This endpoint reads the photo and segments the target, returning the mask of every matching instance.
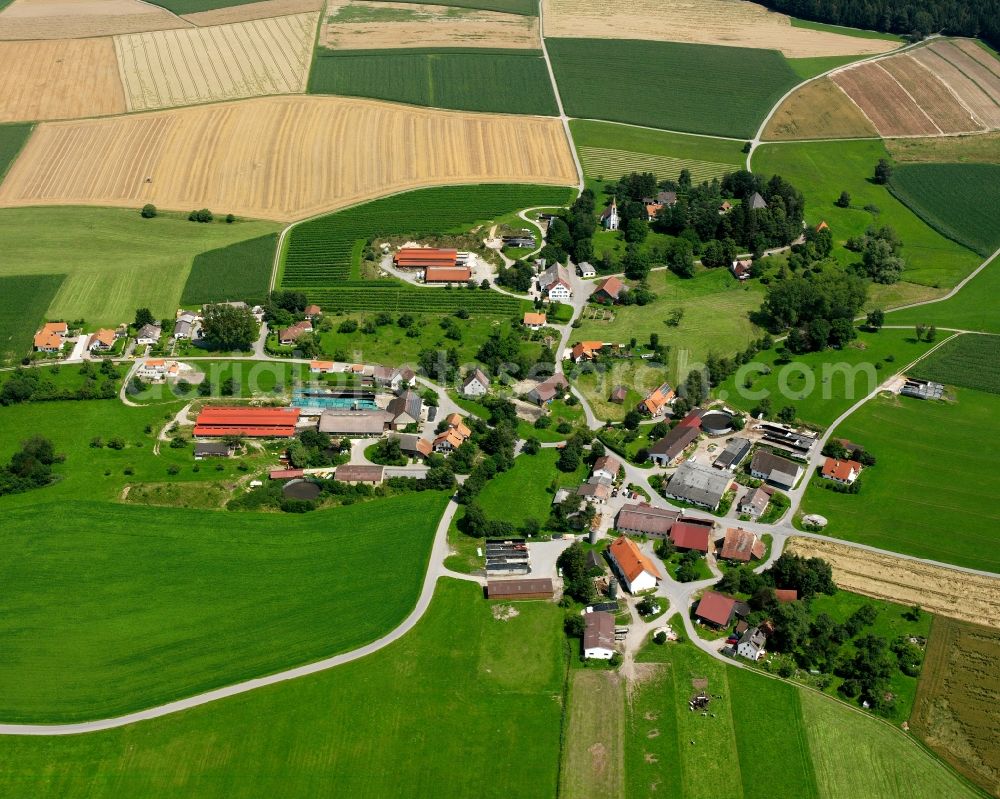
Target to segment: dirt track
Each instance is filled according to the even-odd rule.
[[[544,0],[545,34],[549,37],[586,37],[686,42],[781,50],[787,57],[801,57],[879,53],[892,50],[899,45],[889,40],[865,39],[791,26],[789,17],[741,0]]]
[[[328,97],[282,96],[106,119],[40,125],[0,186],[0,206],[71,204],[137,206],[150,202],[167,209],[188,210],[207,206],[216,212],[267,219],[292,220],[410,188],[489,181],[575,185],[577,174],[558,119],[447,112],[362,100]]]
[[[942,567],[928,565],[898,557],[875,553],[836,543],[801,537],[789,538],[786,551],[801,555],[821,557],[832,564],[835,583],[846,590],[907,605],[918,604],[929,612],[993,627],[1000,625],[1000,579],[970,574]]]

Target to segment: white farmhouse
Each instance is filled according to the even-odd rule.
[[[614,616],[610,613],[602,611],[598,611],[585,614],[585,627],[583,639],[584,658],[589,659],[600,659],[609,660],[614,656],[615,626]]]

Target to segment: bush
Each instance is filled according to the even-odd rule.
[[[653,638],[654,643],[659,645],[663,645],[666,641],[667,637],[665,632],[661,630],[656,633]]]
[[[109,439],[107,443],[108,447],[115,450],[120,450],[124,449],[126,444],[123,438],[119,437],[114,437]]]
[[[213,221],[214,217],[212,213],[209,209],[199,209],[201,210],[191,211],[187,220],[202,223],[209,223]]]
[[[140,212],[141,217],[146,219],[155,218],[158,212],[156,206],[152,204],[147,204],[143,206]]]

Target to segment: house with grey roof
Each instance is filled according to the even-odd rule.
[[[687,461],[678,468],[664,488],[665,496],[705,508],[714,512],[718,507],[730,484],[731,478],[729,474],[710,467]]]
[[[752,443],[748,438],[742,437],[733,437],[727,444],[723,451],[713,462],[713,466],[720,469],[731,470],[735,469],[749,453],[752,447]]]
[[[557,396],[565,392],[569,385],[567,380],[563,374],[555,374],[544,381],[540,383],[526,394],[526,399],[531,402],[539,406],[547,404]]]
[[[747,200],[751,208],[755,210],[761,210],[767,208],[767,203],[759,192],[754,192]]]
[[[392,415],[392,426],[400,430],[410,424],[415,424],[421,422],[423,406],[422,398],[414,391],[408,389],[390,401],[387,406],[386,411]]]
[[[753,455],[750,468],[752,476],[783,489],[792,489],[802,475],[803,469],[801,465],[786,458],[782,457],[767,449],[758,449]]]
[[[380,436],[391,424],[394,418],[392,414],[384,410],[363,410],[355,411],[344,409],[325,409],[320,417],[318,428],[320,432],[336,436],[357,437]]]
[[[742,635],[737,645],[737,654],[740,656],[752,661],[758,661],[763,655],[766,642],[766,637],[758,627],[754,627],[746,630]]]
[[[461,387],[461,391],[463,395],[471,397],[480,397],[484,395],[489,391],[490,381],[484,372],[479,368],[475,368],[466,375]]]
[[[659,466],[668,466],[682,454],[688,446],[696,440],[700,434],[700,429],[694,426],[678,425],[671,430],[662,438],[649,448],[649,458]]]
[[[667,538],[673,525],[681,515],[678,511],[655,507],[647,503],[625,504],[618,514],[614,527],[621,532],[633,535],[642,535],[652,538],[663,539]]]

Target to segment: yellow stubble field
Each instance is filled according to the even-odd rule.
[[[185,210],[206,207],[218,213],[290,221],[407,189],[437,185],[488,182],[513,182],[573,185],[576,181],[574,162],[558,119],[449,112],[357,99],[311,96],[284,96],[104,119],[39,125],[0,187],[0,206],[85,204],[128,207],[150,202],[167,209]]]
[[[163,8],[137,0],[16,0],[0,13],[0,40],[13,40],[84,38],[165,29],[189,27],[190,24]]]

